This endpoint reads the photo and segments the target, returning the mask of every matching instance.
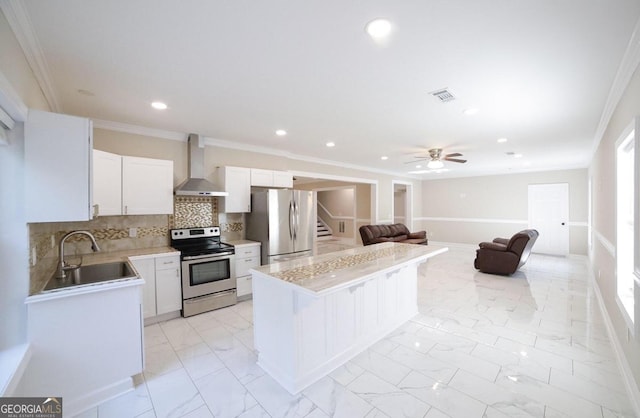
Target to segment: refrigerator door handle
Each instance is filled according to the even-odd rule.
[[[289,229],[290,239],[294,239],[295,232],[293,221],[294,223],[294,211],[295,211],[293,202],[291,201],[289,205]]]
[[[297,239],[297,236],[299,224],[299,209],[298,205],[296,201],[293,202],[294,208],[294,239]]]

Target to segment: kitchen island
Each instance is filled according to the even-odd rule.
[[[448,251],[446,247],[390,243],[378,244],[263,266],[252,270],[254,326],[254,342],[258,355],[258,364],[287,390],[295,394],[346,362],[417,314],[417,284],[418,266],[429,258]]]

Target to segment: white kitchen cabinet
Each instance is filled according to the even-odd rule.
[[[142,373],[144,363],[143,334],[141,312],[142,280],[135,279],[119,282],[107,283],[31,296],[26,299],[28,315],[28,339],[33,353],[17,390],[17,396],[30,396],[53,393],[64,398],[64,417],[73,416],[98,404],[133,390],[132,376]]]
[[[182,309],[182,301],[180,267],[180,259],[179,255],[163,255],[150,255],[130,257],[131,261],[141,277],[146,281],[143,290],[143,316],[145,319],[171,313],[176,313]]]
[[[181,281],[180,270],[180,261],[179,256],[166,256],[162,257],[156,257],[155,262],[156,296],[156,307],[157,315],[161,315],[170,312],[179,311],[182,307]]]
[[[93,147],[92,124],[90,119],[35,110],[30,110],[25,126],[25,206],[27,222],[86,221],[92,219],[92,151]]]
[[[251,168],[251,186],[262,187],[278,187],[289,188],[293,187],[293,175],[287,172]]]
[[[260,266],[260,250],[261,244],[258,242],[250,242],[244,241],[240,244],[234,244],[235,250],[235,270],[237,286],[237,297],[240,298],[244,296],[248,296],[252,294],[252,284],[250,269]]]
[[[93,190],[94,216],[122,215],[122,156],[98,150],[93,150]]]
[[[245,213],[251,211],[251,169],[243,167],[236,167],[227,166],[223,167],[218,167],[216,173],[218,185],[230,194],[224,197],[220,198],[220,212],[225,213]]]
[[[94,216],[123,215],[152,214],[173,214],[173,161],[125,156],[110,153],[98,150],[93,150],[93,156],[94,174],[93,179],[94,201]]]
[[[173,214],[173,160],[161,160],[146,158],[122,156],[122,190],[123,210],[122,214],[126,215],[147,214]]]

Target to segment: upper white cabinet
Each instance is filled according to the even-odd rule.
[[[149,214],[173,214],[173,161],[123,156],[118,155],[94,149],[93,155],[94,173],[93,183],[94,193],[94,216]]]
[[[251,169],[242,167],[234,167],[227,166],[223,167],[218,167],[216,172],[218,185],[230,194],[220,199],[220,212],[227,213],[239,213],[251,211]]]
[[[54,222],[91,220],[92,215],[92,151],[93,147],[92,126],[90,119],[35,110],[30,110],[25,127],[25,179],[26,212],[27,222]]]
[[[124,215],[149,214],[173,214],[173,161],[124,156],[122,156],[122,203]]]
[[[93,150],[93,167],[94,171],[93,180],[93,189],[94,215],[99,216],[118,215],[122,214],[122,156],[98,150]]]
[[[259,169],[255,169],[251,168],[251,186],[264,187],[278,187],[289,188],[293,187],[293,175],[287,172]]]

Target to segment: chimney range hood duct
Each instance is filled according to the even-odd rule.
[[[201,137],[196,134],[190,134],[188,138],[188,145],[189,149],[188,158],[188,177],[186,181],[177,186],[175,190],[175,195],[188,196],[228,196],[228,192],[220,191],[218,187],[204,178],[204,144]]]

